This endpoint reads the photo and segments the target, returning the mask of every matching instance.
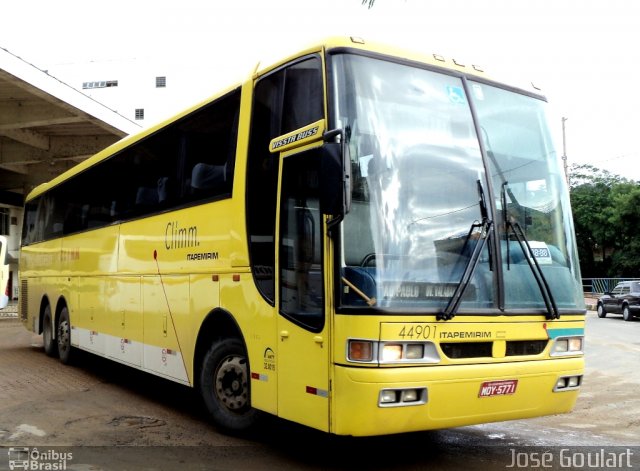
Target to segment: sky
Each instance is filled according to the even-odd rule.
[[[634,180],[640,180],[640,146],[636,143],[640,130],[640,89],[632,78],[640,67],[640,0],[376,0],[371,9],[358,0],[115,0],[100,2],[72,0],[3,0],[0,19],[0,46],[43,70],[63,70],[65,66],[101,63],[121,64],[130,61],[160,61],[169,68],[191,68],[213,79],[198,84],[203,98],[247,75],[260,60],[274,58],[326,36],[345,35],[386,42],[479,65],[490,75],[516,74],[541,86],[551,106],[551,124],[559,137],[558,148],[562,154],[562,118],[565,118],[565,139],[567,164],[590,164]]]

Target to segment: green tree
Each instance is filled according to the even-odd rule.
[[[636,234],[634,230],[640,221],[640,188],[638,184],[604,170],[598,169],[590,165],[572,166],[570,177],[570,186],[572,207],[582,274],[587,277],[637,276],[640,271],[640,234]]]
[[[611,275],[615,276],[636,277],[640,275],[640,234],[637,229],[640,225],[640,186],[635,183],[630,182],[617,185],[612,189],[612,201],[616,209],[610,217],[610,223],[618,232],[618,243],[612,256]]]

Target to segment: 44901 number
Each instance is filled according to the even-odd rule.
[[[411,324],[407,325],[403,325],[401,329],[398,334],[398,337],[404,339],[421,340],[419,339],[426,340],[431,339],[436,337],[436,333],[438,326],[425,324],[416,324],[414,325]]]

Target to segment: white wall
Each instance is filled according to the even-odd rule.
[[[237,81],[243,79],[244,75],[233,76],[222,68],[217,68],[210,64],[201,63],[168,65],[154,60],[145,60],[132,59],[126,60],[81,63],[57,65],[49,69],[48,73],[115,111],[121,115],[146,127],[168,118],[185,109],[213,95]],[[88,82],[111,81],[118,81],[117,87],[83,89],[83,83]],[[166,77],[166,88],[156,88],[156,77]],[[144,109],[144,120],[135,120],[135,111],[138,107]]]

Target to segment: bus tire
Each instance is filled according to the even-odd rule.
[[[66,306],[61,309],[57,330],[57,340],[59,359],[64,364],[70,364],[73,359],[73,348],[71,345],[71,327],[68,309]]]
[[[53,336],[53,322],[51,314],[51,309],[49,305],[47,305],[44,312],[43,317],[43,342],[44,350],[47,355],[51,357],[56,357],[58,354],[58,348],[57,343]]]
[[[259,411],[251,407],[250,394],[250,378],[248,368],[247,354],[241,341],[235,338],[229,338],[214,342],[209,351],[205,354],[201,370],[200,385],[200,393],[215,425],[227,432],[243,432],[254,426],[259,417]]]

